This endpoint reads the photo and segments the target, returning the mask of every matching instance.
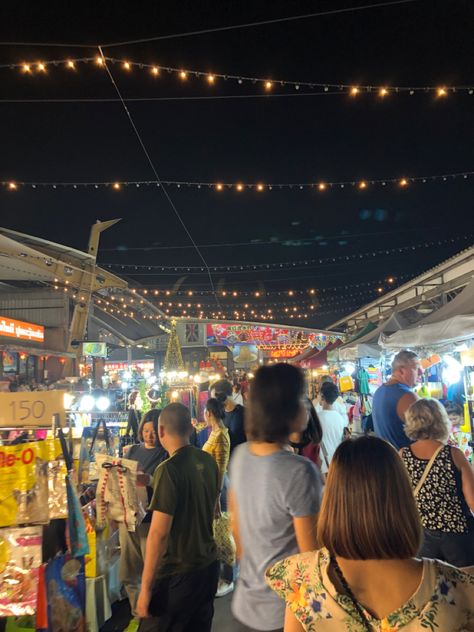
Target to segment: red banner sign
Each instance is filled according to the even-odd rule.
[[[13,338],[19,340],[26,340],[40,342],[44,342],[44,326],[39,325],[17,320],[6,317],[0,316],[0,336]]]

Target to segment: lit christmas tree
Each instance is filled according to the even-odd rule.
[[[164,362],[164,370],[168,372],[173,371],[184,371],[184,364],[182,356],[181,348],[178,337],[176,327],[176,322],[174,319],[171,324],[171,331]]]

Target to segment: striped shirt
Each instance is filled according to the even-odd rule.
[[[224,475],[227,470],[230,456],[230,441],[228,429],[224,427],[212,431],[202,449],[212,456],[215,460],[217,464],[219,472],[219,489],[222,489]]]

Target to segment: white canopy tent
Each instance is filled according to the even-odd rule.
[[[382,347],[377,343],[381,334],[389,334],[399,331],[407,322],[401,313],[393,312],[390,317],[382,322],[374,329],[363,336],[350,343],[341,346],[336,352],[338,359],[346,361],[354,361],[361,358],[380,358],[382,351]]]
[[[391,349],[400,349],[410,347],[431,347],[436,346],[440,347],[474,338],[474,278],[455,298],[427,316],[414,326],[396,332],[391,335],[381,333],[378,342],[381,347]]]

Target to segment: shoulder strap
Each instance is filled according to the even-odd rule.
[[[436,450],[430,459],[420,479],[413,492],[416,498],[427,477],[439,453],[445,445],[440,445]]]
[[[323,455],[327,468],[329,468],[329,456],[326,448],[322,441],[321,444],[321,449],[323,453]]]

